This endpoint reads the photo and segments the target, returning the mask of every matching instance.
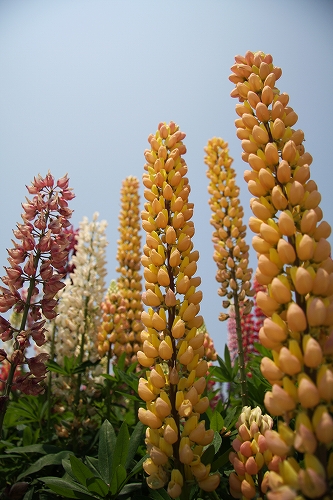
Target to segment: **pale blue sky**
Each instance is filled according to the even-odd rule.
[[[298,127],[305,131],[305,148],[315,157],[310,171],[322,194],[322,207],[326,220],[332,224],[333,168],[332,160],[333,0],[171,0],[167,2],[152,0],[1,0],[0,5],[0,174],[1,183],[0,212],[0,266],[5,265],[13,227],[20,219],[21,205],[26,194],[25,186],[40,172],[44,176],[49,168],[56,178],[68,173],[77,198],[70,205],[75,209],[73,220],[75,227],[85,214],[90,220],[96,210],[108,223],[108,281],[116,277],[116,246],[121,183],[126,176],[133,175],[141,179],[148,134],[155,132],[159,121],[176,121],[186,134],[188,176],[192,190],[191,201],[195,203],[194,221],[196,229],[195,246],[200,252],[198,273],[202,278],[203,300],[201,310],[217,348],[222,355],[227,336],[225,324],[218,321],[221,305],[217,292],[208,200],[206,171],[203,148],[210,137],[221,136],[228,142],[238,176],[246,222],[250,214],[248,204],[250,196],[243,180],[243,171],[246,165],[240,158],[241,145],[235,134],[235,100],[228,96],[233,87],[228,78],[236,54],[244,55],[247,50],[261,50],[272,54],[275,64],[282,67],[283,74],[278,83],[279,90],[289,93],[291,105],[299,116]],[[253,255],[252,266],[257,266]],[[249,230],[248,241],[253,237]]]

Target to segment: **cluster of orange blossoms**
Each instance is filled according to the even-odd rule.
[[[330,245],[327,239],[332,231],[329,224],[322,220],[323,215],[319,205],[321,197],[316,184],[310,177],[311,154],[305,152],[303,131],[294,129],[298,116],[288,104],[289,96],[274,85],[281,75],[281,69],[273,65],[272,56],[268,54],[247,52],[245,57],[236,56],[230,80],[237,85],[230,95],[239,99],[236,110],[239,117],[236,121],[237,135],[242,140],[243,158],[252,168],[244,173],[252,196],[251,205],[254,216],[250,218],[249,224],[254,233],[253,246],[258,255],[257,281],[267,287],[267,292],[258,292],[257,304],[267,316],[259,334],[260,342],[272,352],[273,359],[263,358],[261,366],[262,373],[272,385],[272,390],[265,394],[265,405],[271,415],[281,417],[277,431],[269,430],[265,435],[269,448],[282,459],[278,471],[268,473],[268,499],[280,499],[326,498],[333,487],[333,366],[333,264]],[[305,454],[302,466],[294,457],[295,453]],[[295,426],[290,426],[291,419],[295,419]]]
[[[119,266],[116,270],[120,275],[117,281],[117,289],[124,299],[126,308],[126,316],[129,323],[128,331],[123,331],[122,335],[117,337],[117,342],[114,347],[114,353],[118,359],[123,352],[127,352],[127,359],[129,363],[136,361],[136,354],[141,346],[141,339],[140,335],[143,326],[141,322],[141,313],[143,309],[141,299],[142,288],[140,270],[141,265],[140,261],[141,257],[140,217],[139,181],[136,177],[130,176],[123,180],[121,191],[121,208],[119,216],[119,228],[120,238],[118,241],[117,258]]]
[[[204,161],[208,167],[207,176],[211,180],[207,190],[211,196],[209,203],[212,212],[211,225],[216,229],[213,233],[214,253],[213,257],[218,267],[216,279],[220,284],[219,295],[228,299],[223,301],[223,308],[229,308],[230,300],[236,297],[243,307],[251,308],[251,304],[245,297],[253,295],[250,282],[252,270],[248,269],[249,247],[245,242],[246,228],[242,220],[244,213],[239,198],[239,189],[236,183],[236,172],[231,166],[233,161],[228,152],[228,144],[221,139],[216,137],[208,141],[205,149],[206,155]],[[222,313],[219,319],[222,321],[228,318],[227,314]]]
[[[146,409],[140,407],[139,418],[147,427],[146,442],[150,457],[144,462],[144,470],[148,474],[147,482],[150,487],[156,489],[168,484],[167,491],[171,498],[178,498],[186,480],[196,480],[204,491],[214,491],[220,482],[219,474],[210,474],[210,465],[204,465],[200,459],[204,447],[213,440],[214,430],[205,430],[205,422],[199,418],[208,409],[209,401],[203,394],[206,388],[207,361],[204,357],[204,332],[197,332],[204,319],[199,315],[202,292],[197,289],[201,282],[200,278],[195,276],[199,254],[193,248],[194,225],[191,220],[193,213],[193,204],[188,201],[190,189],[187,176],[187,166],[182,156],[187,150],[182,141],[185,135],[173,121],[168,124],[160,123],[155,135],[150,135],[148,139],[151,148],[145,151],[146,165],[143,177],[145,204],[141,215],[143,228],[147,233],[141,261],[144,267],[145,289],[142,299],[148,310],[143,312],[141,318],[146,328],[141,334],[142,350],[137,353],[140,364],[149,369],[139,381],[139,395],[146,403]]]
[[[264,434],[273,427],[273,419],[268,415],[263,415],[259,407],[252,409],[246,406],[239,417],[235,427],[238,429],[238,434],[232,443],[233,451],[229,454],[229,459],[233,466],[235,471],[231,473],[229,477],[230,491],[234,498],[251,499],[256,497],[258,490],[264,491],[267,487],[267,482],[264,478],[263,473],[264,467],[270,470],[277,471],[281,460],[279,456],[273,454],[269,448]]]
[[[125,344],[120,341],[125,340],[124,337],[129,328],[129,323],[126,316],[126,305],[125,300],[121,294],[117,291],[117,287],[111,284],[104,300],[101,304],[101,306],[103,313],[102,319],[103,321],[99,330],[97,338],[97,347],[100,358],[107,354],[110,361],[114,353],[118,357],[122,354],[121,349],[118,350],[118,345]],[[129,352],[132,353],[132,347]]]

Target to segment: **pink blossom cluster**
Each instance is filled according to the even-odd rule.
[[[36,176],[31,185],[26,187],[33,199],[27,199],[22,205],[24,211],[21,216],[24,223],[19,223],[13,232],[17,241],[12,240],[13,248],[7,249],[9,266],[5,267],[6,275],[0,279],[5,286],[0,286],[0,313],[5,313],[11,309],[16,313],[23,313],[20,327],[14,327],[10,321],[0,315],[0,341],[7,342],[13,339],[12,354],[2,348],[1,353],[2,360],[7,360],[11,366],[5,392],[6,400],[12,387],[28,394],[36,394],[40,392],[39,382],[45,378],[47,354],[41,353],[31,358],[26,357],[25,352],[30,343],[31,337],[38,346],[45,344],[45,319],[53,319],[56,315],[55,308],[57,304],[56,293],[65,286],[62,280],[65,275],[72,233],[68,231],[72,210],[68,208],[68,201],[74,198],[72,190],[68,187],[69,181],[67,175],[55,182],[54,178],[49,172],[44,179],[41,175]],[[16,367],[27,363],[29,372],[16,378],[13,386],[13,378]]]

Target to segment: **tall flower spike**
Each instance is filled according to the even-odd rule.
[[[107,225],[106,221],[97,221],[98,213],[95,213],[90,223],[86,217],[80,222],[76,252],[72,259],[75,271],[71,274],[65,289],[60,297],[58,308],[58,315],[56,319],[57,331],[55,342],[56,362],[61,365],[66,357],[76,356],[79,363],[89,360],[93,362],[97,360],[99,356],[97,345],[98,326],[101,322],[102,311],[100,307],[105,291],[106,262],[105,257],[105,251],[107,243],[105,232]],[[54,393],[70,402],[78,402],[82,376],[80,372],[76,380],[65,381],[59,376],[55,381]],[[103,367],[97,367],[90,370],[90,376],[84,381],[88,391],[93,391],[97,378]]]
[[[281,69],[273,65],[272,56],[261,52],[247,52],[245,57],[237,56],[230,80],[237,85],[231,94],[240,100],[235,109],[239,117],[236,121],[237,135],[242,141],[243,158],[252,168],[244,173],[249,190],[253,195],[251,206],[254,216],[250,220],[250,227],[254,231],[253,246],[258,255],[257,281],[267,287],[267,292],[257,293],[257,303],[267,317],[259,334],[260,342],[272,351],[273,359],[263,358],[260,370],[272,385],[272,390],[265,394],[265,405],[271,415],[282,417],[277,433],[266,436],[270,446],[292,453],[292,446],[305,456],[303,468],[293,466],[292,456],[281,465],[278,478],[270,473],[267,483],[273,494],[268,493],[268,498],[288,498],[299,493],[313,499],[320,498],[333,489],[332,471],[328,464],[333,441],[333,414],[331,405],[333,396],[332,345],[333,337],[333,264],[330,245],[327,239],[332,231],[330,225],[322,219],[323,215],[319,205],[321,197],[316,184],[310,177],[311,155],[304,150],[304,132],[293,128],[297,121],[297,114],[288,106],[289,96],[274,85],[281,75]],[[290,418],[295,418],[295,431],[289,427]]]
[[[212,441],[215,432],[205,429],[205,421],[200,419],[200,415],[205,412],[209,404],[208,398],[203,396],[206,385],[207,362],[204,358],[204,333],[196,331],[203,324],[203,318],[199,314],[202,292],[198,290],[201,279],[195,276],[199,254],[193,248],[194,225],[191,220],[193,213],[193,204],[189,202],[190,187],[187,176],[187,167],[182,155],[187,151],[183,141],[185,135],[173,121],[168,124],[160,123],[157,132],[148,138],[151,148],[145,151],[146,165],[143,177],[145,205],[141,215],[143,228],[146,232],[146,241],[142,263],[144,267],[145,289],[142,299],[148,310],[142,313],[142,321],[146,328],[142,333],[143,348],[138,353],[138,361],[147,368],[146,377],[139,380],[139,395],[146,402],[147,408],[139,408],[139,419],[147,425],[146,442],[150,458],[144,463],[144,469],[148,475],[147,482],[151,488],[160,488],[168,482],[168,494],[173,498],[178,498],[186,481],[195,479],[203,490],[212,491],[218,486],[220,479],[219,474],[210,474],[210,465],[205,466],[200,459],[204,446]]]
[[[247,389],[244,352],[242,339],[241,322],[241,314],[246,315],[251,311],[252,303],[247,297],[253,295],[250,282],[252,270],[248,268],[249,248],[245,241],[246,227],[243,223],[243,209],[240,205],[239,196],[239,189],[236,184],[235,179],[236,175],[235,171],[231,166],[233,160],[229,157],[228,144],[220,138],[214,138],[210,140],[205,148],[206,155],[204,161],[208,167],[207,176],[210,180],[208,191],[211,196],[209,202],[212,212],[211,224],[215,229],[213,233],[214,253],[213,257],[218,267],[216,279],[220,284],[219,295],[226,298],[223,302],[223,307],[229,308],[232,300],[235,311],[235,315],[237,338],[237,352],[239,357],[241,382],[241,394],[243,406],[247,404]],[[222,313],[219,318],[222,321],[228,318],[228,314]]]
[[[253,409],[244,406],[235,426],[237,427],[238,433],[232,444],[233,451],[229,453],[229,459],[235,469],[229,476],[230,493],[234,498],[251,499],[257,497],[257,491],[262,491],[263,473],[267,467],[271,470],[278,470],[279,462],[281,461],[280,457],[273,455],[269,449],[264,435],[266,431],[272,429],[273,423],[273,419],[268,415],[262,415],[261,409],[257,407]]]
[[[141,331],[143,327],[141,320],[141,315],[143,308],[141,299],[142,287],[142,278],[139,272],[141,265],[140,261],[141,255],[140,218],[140,213],[139,180],[135,177],[129,176],[122,182],[121,197],[121,208],[119,216],[119,228],[120,238],[118,242],[117,258],[119,265],[116,270],[120,275],[117,281],[117,286],[119,293],[123,296],[127,313],[128,326],[127,330],[123,330],[117,337],[114,347],[114,354],[117,359],[123,352],[127,353],[127,363],[133,363],[136,359],[136,353],[142,347],[141,338]]]
[[[24,212],[21,216],[23,221],[13,232],[17,242],[13,241],[14,247],[8,250],[10,267],[5,268],[7,275],[1,278],[5,286],[0,288],[0,312],[4,313],[13,308],[15,313],[22,313],[20,324],[17,328],[0,315],[0,340],[7,342],[14,338],[10,356],[6,358],[10,365],[3,396],[0,397],[0,436],[12,386],[15,372],[17,366],[27,364],[30,370],[24,375],[15,378],[15,388],[26,394],[38,394],[44,390],[39,383],[45,379],[46,369],[45,364],[47,355],[43,354],[30,358],[26,357],[26,350],[30,345],[31,338],[39,347],[45,343],[45,320],[42,315],[49,320],[56,316],[55,308],[57,304],[56,293],[65,286],[62,280],[64,267],[67,261],[69,238],[65,231],[68,226],[72,211],[68,207],[68,201],[75,197],[68,187],[69,181],[67,175],[55,182],[49,171],[45,178],[39,175],[27,189],[33,197],[22,204]],[[20,292],[26,282],[28,284],[26,293]]]

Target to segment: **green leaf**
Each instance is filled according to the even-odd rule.
[[[120,428],[115,447],[113,457],[112,471],[114,471],[116,467],[120,464],[123,466],[125,466],[128,451],[129,447],[129,436],[128,427],[126,423],[127,422],[123,422]]]
[[[23,431],[23,445],[26,446],[33,444],[33,435],[32,430],[30,426],[26,426]]]
[[[224,420],[220,413],[219,413],[216,411],[214,411],[210,420],[210,428],[217,432],[221,431],[224,425]]]
[[[86,465],[84,465],[82,461],[73,455],[71,455],[69,459],[70,459],[70,463],[71,465],[72,471],[78,481],[84,486],[86,486],[87,479],[93,478],[95,476],[94,475]]]
[[[53,455],[48,455],[44,456],[39,459],[27,469],[22,473],[18,476],[17,481],[24,477],[32,474],[39,471],[43,468],[50,465],[60,465],[63,459],[66,459],[73,453],[65,450]]]
[[[119,391],[115,391],[116,394],[119,395],[123,396],[127,399],[133,400],[136,401],[142,401],[137,395],[133,394],[131,394]]]
[[[98,459],[93,457],[90,457],[86,456],[85,459],[85,461],[88,467],[95,476],[100,478],[103,479],[99,470],[98,469]]]
[[[32,487],[32,488],[28,490],[25,494],[23,498],[23,500],[33,500],[34,496],[34,487]]]
[[[108,484],[110,484],[112,475],[112,460],[116,444],[116,437],[114,429],[111,423],[107,420],[105,420],[102,425],[100,431],[98,453],[98,469],[100,473],[103,480]]]
[[[221,455],[214,461],[213,462],[211,468],[211,472],[215,472],[229,462],[229,455],[232,450],[233,450],[231,446],[228,450]]]
[[[85,372],[87,368],[92,366],[96,366],[101,361],[97,360],[96,362],[89,361],[91,360],[87,360],[83,362],[74,367],[74,368],[72,371],[73,374],[77,374]]]
[[[141,458],[139,462],[138,461],[134,467],[133,467],[131,471],[128,475],[127,478],[129,479],[136,474],[142,470],[142,467],[144,462],[149,456],[147,453],[145,456]]]
[[[126,470],[122,464],[119,464],[115,470],[115,471],[112,477],[110,485],[110,490],[112,495],[116,495],[122,488],[126,482],[127,476]]]
[[[58,452],[61,450],[57,446],[44,444],[33,444],[33,445],[18,447],[16,447],[10,448],[4,451],[7,453],[11,453],[9,454],[15,453],[19,454],[32,453],[39,453],[44,455],[47,454],[53,454]]]
[[[229,348],[227,344],[225,344],[224,355],[224,362],[226,367],[229,372],[230,374],[232,370],[232,368],[230,353]]]
[[[162,488],[161,489],[155,490],[150,489],[149,492],[149,498],[153,499],[154,500],[170,500],[170,498],[166,491]]]
[[[62,461],[62,466],[64,469],[67,475],[75,482],[77,482],[76,477],[72,469],[71,463],[69,459],[65,459],[63,460]]]
[[[237,420],[242,408],[240,407],[234,407],[230,409],[229,409],[224,421],[224,426],[226,427],[226,431],[227,431],[233,428]]]
[[[47,367],[49,371],[60,374],[66,376],[68,375],[68,373],[64,368],[54,361],[52,360],[51,360],[46,363],[46,367]]]
[[[124,351],[121,356],[118,358],[117,362],[117,366],[118,370],[124,371],[125,370],[125,366],[126,354]]]
[[[61,478],[51,477],[38,478],[47,485],[51,490],[60,495],[66,498],[73,498],[77,499],[90,500],[98,498],[97,496],[88,494],[88,490],[84,487],[76,483],[72,483],[67,480]]]
[[[123,498],[128,498],[129,494],[135,491],[141,491],[142,487],[142,483],[129,483],[131,484],[126,484],[122,489],[120,493],[118,494],[117,499],[121,500]]]
[[[219,450],[222,442],[222,438],[219,433],[220,432],[215,431],[214,436],[213,442],[212,443],[214,447],[215,452],[216,454]]]
[[[104,497],[109,493],[109,488],[103,480],[97,477],[92,477],[94,478],[87,479],[86,485],[88,490],[101,496]]]
[[[201,462],[205,465],[212,463],[215,455],[215,450],[213,445],[210,445],[204,452],[201,457]]]
[[[139,421],[135,427],[133,432],[130,438],[127,455],[125,464],[125,469],[128,470],[139,446],[142,443],[143,439],[144,432],[145,426]]]

